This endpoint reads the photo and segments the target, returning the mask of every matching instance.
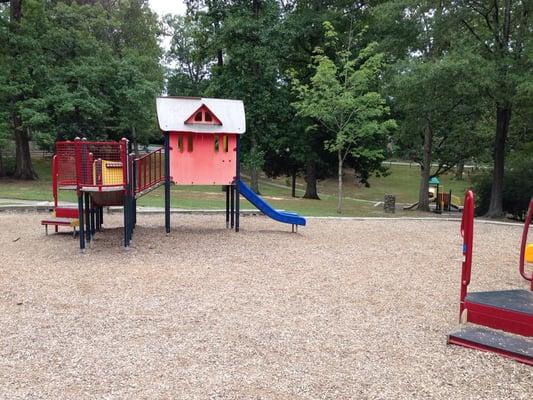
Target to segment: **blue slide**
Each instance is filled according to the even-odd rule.
[[[306,226],[306,219],[295,213],[285,212],[278,211],[274,209],[260,197],[256,194],[242,181],[238,179],[237,183],[239,192],[251,203],[256,207],[263,213],[269,217],[279,222],[295,225]]]

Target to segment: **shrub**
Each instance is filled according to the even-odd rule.
[[[515,153],[508,159],[504,174],[503,197],[503,211],[509,213],[514,219],[524,220],[530,200],[533,195],[533,144],[520,151]],[[492,173],[487,173],[479,176],[474,182],[474,188],[476,195],[476,215],[483,215],[488,211],[490,200]]]

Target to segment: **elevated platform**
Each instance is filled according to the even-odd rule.
[[[533,365],[533,338],[516,335],[502,331],[480,326],[465,324],[460,327],[448,335],[448,343],[485,351],[493,352],[501,355],[529,365]]]

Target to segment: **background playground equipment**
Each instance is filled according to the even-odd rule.
[[[428,195],[430,203],[435,203],[435,207],[434,211],[438,213],[444,211],[461,210],[463,205],[460,198],[453,195],[450,189],[447,193],[437,177],[432,177],[429,181]],[[403,208],[405,210],[410,210],[416,207],[420,203],[416,202]]]
[[[169,97],[161,97],[156,100],[158,124],[164,136],[164,146],[138,158],[129,152],[129,143],[125,138],[118,142],[108,141],[93,141],[81,140],[56,142],[56,151],[52,164],[52,188],[54,199],[54,209],[52,217],[41,222],[44,226],[53,225],[57,228],[64,225],[80,227],[80,248],[84,250],[86,242],[90,242],[95,232],[101,229],[103,222],[103,207],[124,205],[124,247],[129,246],[136,223],[136,202],[138,198],[165,184],[165,230],[170,233],[170,185],[223,185],[226,192],[226,227],[239,229],[240,194],[247,199],[266,215],[275,220],[292,225],[292,231],[299,225],[306,225],[306,220],[297,214],[277,211],[271,207],[240,180],[240,135],[245,132],[245,115],[242,101],[217,99]],[[77,209],[59,206],[58,196],[59,190],[76,190],[78,201]]]
[[[461,222],[461,234],[463,238],[463,254],[464,258],[462,265],[460,301],[460,321],[467,323],[448,335],[448,343],[496,353],[533,366],[533,272],[528,274],[525,270],[525,262],[533,262],[533,244],[527,244],[528,233],[533,215],[533,197],[530,202],[522,236],[519,259],[519,274],[530,283],[530,290],[511,290],[468,293],[467,289],[470,282],[473,244],[473,234],[474,196],[472,192],[468,191],[465,196],[463,214]]]

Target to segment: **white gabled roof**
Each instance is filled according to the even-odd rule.
[[[156,108],[159,127],[162,131],[175,132],[218,133],[227,133],[244,134],[246,127],[244,105],[241,100],[234,100],[207,98],[177,97],[158,97],[156,100]],[[211,125],[190,123],[186,124],[185,122],[193,113],[199,109],[203,104],[221,121],[222,125]]]

